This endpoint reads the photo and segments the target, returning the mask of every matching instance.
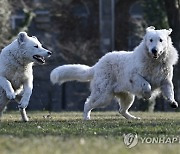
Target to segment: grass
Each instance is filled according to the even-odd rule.
[[[112,153],[145,153],[172,153],[176,154],[180,151],[180,147],[178,143],[170,144],[146,144],[138,143],[138,145],[130,149],[125,146],[123,142],[123,134],[132,133],[137,133],[139,137],[144,137],[173,136],[180,136],[180,112],[172,113],[157,113],[135,112],[134,115],[142,117],[143,120],[129,121],[120,116],[117,112],[92,112],[92,121],[82,121],[82,113],[78,112],[69,112],[53,113],[49,114],[48,112],[29,112],[30,122],[26,123],[20,121],[20,114],[17,112],[7,112],[3,117],[0,123],[0,154],[19,153],[17,154],[24,153],[39,154],[44,153],[53,154],[66,153],[71,154],[78,153],[76,154],[87,153]]]

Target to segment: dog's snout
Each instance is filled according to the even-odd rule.
[[[47,52],[50,57],[52,54],[52,53],[53,52],[49,51]]]
[[[157,50],[158,49],[154,48],[151,50],[153,54],[157,54]]]

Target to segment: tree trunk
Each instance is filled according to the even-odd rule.
[[[175,46],[178,50],[179,52],[180,50],[180,0],[164,0],[165,4],[165,6],[167,14],[169,26],[173,29],[172,36],[173,41]]]

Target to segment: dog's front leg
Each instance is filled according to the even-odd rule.
[[[150,98],[152,93],[151,90],[151,84],[150,86],[149,82],[146,81],[144,77],[139,74],[135,73],[129,81],[131,84],[132,89],[134,92],[136,94],[143,97],[143,98],[148,99]]]
[[[28,106],[31,95],[32,94],[33,84],[31,80],[26,81],[23,85],[23,94],[21,99],[19,103],[19,106],[17,107],[22,108],[26,108]]]
[[[23,122],[24,121],[29,121],[29,120],[26,114],[25,108],[28,106],[30,98],[32,93],[33,85],[32,81],[28,81],[23,85],[24,91],[23,89],[23,94],[18,106],[22,117]]]
[[[178,107],[178,103],[175,101],[174,96],[174,87],[172,81],[168,80],[165,80],[162,85],[161,88],[162,93],[165,98],[166,100],[167,98],[167,100],[170,104],[172,108],[177,108]]]
[[[11,81],[9,81],[4,77],[0,76],[0,86],[5,90],[7,98],[11,100],[14,99],[15,99],[15,93],[13,88],[10,82]]]

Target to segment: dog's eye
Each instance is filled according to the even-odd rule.
[[[150,42],[153,42],[153,39],[150,39]]]
[[[38,48],[38,45],[33,46],[36,48]]]
[[[158,41],[163,42],[163,40],[161,39]]]

